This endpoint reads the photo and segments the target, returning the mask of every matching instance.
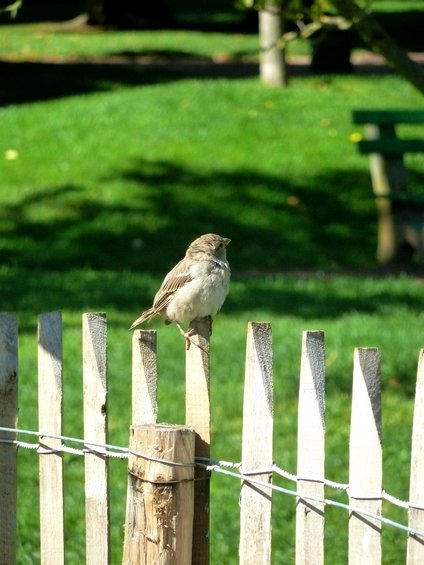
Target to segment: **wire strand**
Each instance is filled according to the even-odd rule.
[[[294,482],[305,480],[320,482],[329,487],[336,489],[345,490],[349,495],[349,484],[345,484],[318,477],[301,477],[284,470],[275,464],[268,468],[252,470],[243,473],[242,464],[201,457],[197,457],[195,465],[225,475],[288,495],[326,505],[338,507],[376,520],[407,532],[411,535],[424,537],[424,532],[409,527],[368,511],[358,508],[353,505],[341,503],[330,499],[317,497],[309,495],[256,479],[253,475],[260,475],[274,472],[285,478]],[[0,431],[16,435],[21,434],[60,440],[62,444],[57,448],[43,446],[40,442],[36,443],[31,443],[9,438],[0,438],[0,443],[11,444],[27,449],[37,450],[40,455],[53,453],[58,454],[63,452],[78,455],[94,454],[99,456],[125,459],[132,455],[167,465],[176,466],[191,467],[195,464],[188,462],[177,462],[160,459],[134,451],[126,447],[80,439],[62,435],[58,435],[35,431],[4,427],[0,427]],[[393,504],[406,509],[412,508],[424,511],[423,505],[403,501],[382,490],[381,493],[373,494],[371,498],[384,499]],[[85,446],[81,449],[73,448],[65,445],[66,441]],[[369,499],[369,495],[355,494],[355,498]],[[226,469],[238,469],[238,473]]]
[[[326,505],[334,506],[345,509],[351,512],[359,514],[376,520],[407,532],[411,535],[424,537],[424,532],[415,529],[393,521],[380,515],[375,514],[357,507],[328,499],[307,495],[282,487],[261,481],[248,476],[232,472],[213,465],[209,466],[205,465],[206,469],[226,475],[231,476],[244,481],[250,483],[266,488],[302,499],[308,500]]]

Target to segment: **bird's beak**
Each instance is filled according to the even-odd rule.
[[[227,238],[223,238],[224,245],[226,248],[231,241],[231,239]]]

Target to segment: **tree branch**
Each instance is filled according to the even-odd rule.
[[[386,32],[372,14],[365,12],[352,0],[330,0],[341,16],[347,20],[351,21],[357,32],[373,51],[382,55],[390,66],[399,74],[408,80],[417,89],[424,94],[424,71],[421,66],[414,62],[407,54]]]

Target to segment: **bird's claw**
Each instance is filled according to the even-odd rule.
[[[192,335],[195,335],[196,331],[192,328],[187,331],[188,332],[183,332],[183,335],[186,341],[186,350],[188,351],[190,348],[191,343],[192,343],[197,346],[198,344],[193,340],[191,338]]]

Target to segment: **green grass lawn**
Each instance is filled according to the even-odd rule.
[[[324,329],[327,343],[327,477],[346,482],[353,347],[379,346],[382,356],[384,455],[384,487],[391,493],[407,500],[414,381],[423,328],[423,280],[406,276],[377,278],[345,274],[373,264],[376,246],[376,216],[366,157],[361,157],[348,137],[357,131],[350,118],[352,108],[422,108],[422,97],[396,76],[294,76],[289,90],[263,88],[255,76],[206,78],[183,72],[137,65],[83,65],[83,58],[124,53],[183,52],[194,56],[236,58],[255,49],[251,37],[196,32],[77,34],[52,33],[39,26],[0,27],[0,38],[6,39],[0,89],[0,309],[19,313],[20,339],[20,428],[37,429],[36,314],[57,309],[64,311],[64,433],[82,438],[81,312],[104,311],[108,314],[110,443],[127,445],[130,420],[131,323],[149,304],[164,274],[182,255],[190,240],[210,230],[232,239],[228,252],[235,278],[222,313],[216,317],[212,339],[212,456],[226,460],[239,461],[246,325],[249,320],[272,322],[275,380],[275,461],[290,471],[296,472],[296,404],[302,330]],[[181,423],[184,419],[184,349],[178,331],[157,321],[159,368],[159,421]],[[212,565],[238,563],[238,481],[215,475],[212,481]],[[20,450],[18,564],[38,564],[38,473],[35,453]],[[68,562],[84,562],[83,469],[82,458],[66,455],[66,537]],[[275,495],[273,564],[284,565],[293,562],[294,500]],[[126,462],[111,461],[113,564],[120,564],[126,488]],[[337,564],[346,561],[347,515],[341,510],[329,509],[326,526],[328,558]],[[405,557],[405,534],[384,528],[384,563],[397,564]],[[411,187],[419,191],[423,179],[424,156],[407,156]],[[405,512],[385,505],[386,515],[406,523]],[[402,128],[401,134],[424,134],[423,128]],[[55,63],[59,57],[72,57],[78,62]],[[328,493],[344,502],[343,494]]]

